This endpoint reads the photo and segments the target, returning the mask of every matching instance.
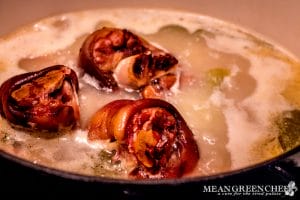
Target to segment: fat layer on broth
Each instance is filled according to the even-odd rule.
[[[87,35],[95,30],[104,26],[110,26],[129,29],[154,44],[159,46],[174,55],[179,61],[180,80],[164,99],[173,104],[181,113],[194,134],[200,150],[200,159],[197,167],[191,175],[203,176],[241,168],[270,158],[283,152],[278,140],[276,131],[272,127],[272,118],[278,113],[297,108],[283,97],[282,93],[288,85],[295,67],[298,63],[271,45],[244,32],[234,26],[210,18],[192,14],[169,11],[153,10],[115,9],[117,10],[97,10],[74,13],[48,18],[26,27],[11,35],[0,40],[0,79],[1,83],[11,76],[29,71],[35,71],[45,67],[57,64],[63,64],[74,69],[79,76],[80,86],[79,94],[81,118],[81,128],[70,133],[62,133],[59,137],[45,138],[42,133],[30,133],[14,128],[7,124],[6,119],[1,118],[0,149],[39,164],[78,173],[103,176],[127,177],[132,165],[129,158],[115,165],[108,161],[115,148],[115,144],[104,141],[91,142],[87,140],[87,135],[85,128],[88,120],[95,111],[107,103],[117,99],[138,99],[138,94],[122,91],[111,93],[98,90],[96,81],[91,77],[85,74],[77,68],[77,58],[80,46]]]

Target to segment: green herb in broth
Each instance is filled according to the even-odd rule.
[[[293,110],[291,111],[286,111],[282,113],[276,118],[275,123],[276,128],[277,126],[278,132],[278,139],[284,151],[287,151],[292,149],[299,145],[300,145],[300,110]]]
[[[102,176],[120,176],[124,170],[121,166],[121,161],[119,160],[114,160],[114,158],[116,154],[116,150],[110,150],[112,151],[106,150],[100,150],[100,151],[98,154],[93,167],[92,168],[93,170],[95,175]]]
[[[207,79],[209,80],[207,80],[210,85],[214,87],[219,87],[223,81],[226,76],[230,75],[230,71],[228,69],[224,68],[214,68],[210,70],[207,73]]]
[[[281,145],[277,136],[274,136],[274,134],[270,135],[266,134],[266,136],[262,139],[259,140],[253,147],[254,161],[255,162],[263,161],[267,158],[272,158],[277,156],[283,153],[284,151]]]

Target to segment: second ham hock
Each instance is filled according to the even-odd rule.
[[[113,91],[122,88],[130,91],[134,90],[139,91],[144,98],[162,97],[164,91],[170,89],[176,81],[177,77],[176,68],[177,68],[178,60],[172,55],[144,40],[144,39],[125,29],[111,28],[105,27],[94,32],[87,37],[80,50],[79,61],[79,65],[86,72],[97,79],[101,88],[109,91]]]

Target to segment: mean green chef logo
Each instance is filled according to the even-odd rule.
[[[295,182],[294,181],[290,181],[285,191],[285,195],[292,196],[294,196],[295,193],[298,189]]]
[[[203,192],[206,193],[215,193],[216,195],[225,196],[256,196],[279,196],[283,195],[290,196],[294,196],[298,189],[295,182],[294,181],[290,181],[287,185],[225,185],[221,186],[213,185],[204,186],[203,188]]]

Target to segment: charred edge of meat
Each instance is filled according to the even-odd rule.
[[[98,111],[92,119],[89,126],[89,139],[104,139],[117,140],[122,147],[126,146],[128,152],[132,154],[137,158],[137,167],[129,174],[137,179],[152,178],[173,178],[180,177],[185,174],[191,172],[199,159],[199,152],[198,147],[193,137],[193,134],[180,114],[172,105],[165,101],[157,99],[143,99],[139,100],[120,100],[109,103]]]
[[[0,114],[10,122],[15,125],[23,126],[24,128],[51,131],[57,131],[66,128],[72,128],[76,126],[80,117],[77,93],[79,88],[77,76],[75,72],[71,69],[62,65],[55,65],[39,71],[26,73],[12,77],[3,83],[0,88],[0,100],[1,104],[0,109]]]
[[[121,86],[128,87],[127,89],[132,89],[137,90],[149,84],[153,78],[155,78],[169,72],[179,62],[176,58],[170,54],[165,52],[162,50],[153,46],[146,41],[126,29],[108,28],[105,27],[89,35],[84,42],[80,50],[79,61],[79,66],[85,70],[89,74],[97,79],[101,88],[115,90]]]

